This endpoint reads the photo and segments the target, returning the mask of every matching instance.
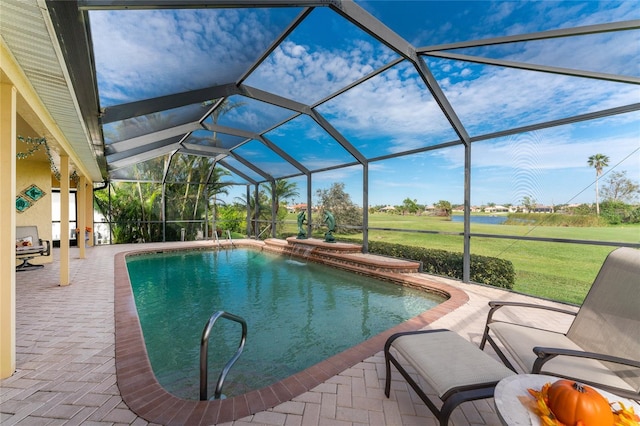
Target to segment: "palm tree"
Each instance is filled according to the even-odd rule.
[[[596,154],[588,157],[588,166],[596,168],[596,179],[595,183],[596,199],[596,213],[599,217],[599,187],[598,183],[599,181],[599,177],[602,173],[603,168],[608,166],[609,158],[607,155],[601,154]]]
[[[230,182],[223,182],[222,180],[225,176],[229,176],[231,173],[225,169],[215,165],[207,184],[208,188],[209,199],[207,203],[211,202],[212,207],[211,211],[214,227],[217,221],[217,206],[219,202],[217,197],[221,194],[228,195],[228,188],[233,184]],[[216,232],[215,228],[212,232]]]
[[[275,197],[274,201],[276,206],[276,216],[279,211],[280,207],[280,201],[299,196],[299,193],[297,187],[297,183],[293,182],[290,182],[285,179],[280,179],[276,181],[275,188]]]
[[[252,225],[250,229],[252,230],[254,225],[259,221],[265,221],[270,219],[271,212],[267,207],[269,200],[264,188],[260,187],[264,184],[259,184],[258,200],[252,195],[247,196],[243,195],[235,198],[237,203],[245,208],[248,206],[251,213],[251,221]]]

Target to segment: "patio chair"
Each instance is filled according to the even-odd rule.
[[[51,250],[50,241],[39,239],[38,228],[35,226],[16,226],[16,259],[22,260],[22,263],[16,266],[16,272],[42,268],[44,265],[31,264],[29,261],[34,258],[40,256],[50,256]]]
[[[480,346],[483,350],[487,340],[506,365],[516,371],[504,352],[526,373],[545,374],[572,379],[633,399],[640,398],[640,250],[619,247],[608,255],[584,301],[577,313],[557,308],[526,303],[489,301],[490,310]],[[509,307],[521,309],[542,309],[576,316],[566,334],[546,330],[493,318],[500,308]]]
[[[384,350],[386,370],[385,394],[389,399],[391,392],[391,363],[395,367],[438,420],[440,426],[447,426],[452,412],[463,402],[493,397],[495,388],[499,381],[514,374],[512,371],[488,354],[483,352],[474,344],[450,330],[443,329],[401,332],[391,335],[385,343]],[[433,400],[436,395],[442,403],[439,408]],[[428,385],[423,388],[422,384]]]

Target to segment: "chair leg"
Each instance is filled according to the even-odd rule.
[[[488,325],[486,325],[479,347],[481,350],[485,350],[484,349],[487,339],[489,331],[489,329]]]
[[[385,378],[385,388],[384,392],[386,397],[389,398],[390,394],[391,376],[390,356],[388,349],[385,348],[384,354],[385,356],[386,380]]]
[[[18,272],[25,271],[42,268],[45,266],[43,265],[38,265],[32,264],[28,261],[32,259],[33,258],[25,258],[21,264],[16,266],[15,270]]]
[[[490,336],[488,336],[487,341],[488,341],[490,345],[499,357],[505,366],[516,373],[517,373],[517,370],[507,358]]]
[[[441,408],[439,417],[440,426],[447,426],[449,418],[454,409],[464,402],[482,399],[491,398],[494,396],[495,383],[494,385],[486,388],[481,388],[473,390],[469,390],[455,393],[445,399]]]

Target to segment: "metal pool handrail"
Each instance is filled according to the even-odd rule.
[[[208,398],[208,346],[209,336],[212,328],[217,319],[221,317],[240,323],[242,327],[242,334],[238,349],[232,358],[227,362],[220,375],[217,382],[214,395],[214,399],[220,399],[222,392],[222,387],[227,374],[242,352],[246,341],[247,329],[246,321],[240,317],[224,311],[216,311],[210,318],[204,328],[201,340],[200,349],[200,400],[205,402]]]

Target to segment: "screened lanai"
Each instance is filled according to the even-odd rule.
[[[631,2],[547,2],[541,3],[388,1],[117,1],[85,0],[46,3],[78,92],[94,93],[96,103],[84,105],[90,128],[99,128],[104,141],[105,180],[137,182],[156,188],[160,222],[185,221],[185,217],[166,217],[166,189],[210,197],[219,183],[234,185],[247,202],[247,233],[258,235],[262,228],[258,220],[250,221],[252,200],[261,184],[270,189],[281,179],[297,183],[300,202],[306,204],[309,229],[321,219],[314,217],[315,192],[333,182],[342,182],[355,203],[362,206],[362,222],[353,226],[362,228],[364,247],[367,251],[370,205],[398,204],[406,197],[430,203],[445,199],[460,205],[465,220],[459,248],[468,254],[473,225],[468,217],[476,205],[500,203],[517,206],[525,196],[543,207],[593,202],[594,173],[585,165],[589,155],[604,151],[617,169],[636,179],[639,173],[638,139],[640,14]]]
[[[306,205],[309,230],[321,221],[314,213],[316,191],[339,181],[362,211],[362,222],[344,225],[362,229],[363,249],[367,251],[370,206],[400,204],[405,197],[431,204],[444,199],[460,206],[464,222],[459,249],[469,256],[474,224],[470,220],[471,211],[482,204],[517,206],[526,198],[543,208],[593,202],[594,170],[586,166],[588,156],[603,151],[610,159],[610,166],[635,180],[640,173],[638,139],[640,14],[631,2],[533,2],[320,1],[77,1],[45,2],[85,120],[98,149],[96,155],[105,182],[132,182],[152,189],[158,239],[167,239],[166,222],[176,222],[179,227],[196,217],[167,213],[167,193],[195,194],[207,200],[216,195],[216,185],[228,185],[247,202],[247,234],[259,235],[267,225],[250,219],[259,187],[271,192],[280,179],[297,183],[300,203]],[[516,238],[537,238],[524,232]]]
[[[275,234],[278,183],[296,183],[299,192],[282,203],[304,206],[308,230],[322,226],[317,193],[339,183],[360,209],[360,219],[341,224],[359,231],[363,249],[392,232],[411,245],[413,235],[428,236],[419,245],[464,253],[463,282],[469,283],[473,253],[517,260],[518,292],[539,295],[534,286],[544,281],[554,292],[542,297],[579,304],[606,254],[616,246],[640,247],[638,225],[588,226],[584,232],[561,226],[488,227],[474,220],[476,210],[500,212],[524,206],[539,212],[561,211],[567,215],[584,208],[593,216],[606,195],[617,201],[615,182],[640,179],[640,12],[635,1],[498,2],[478,1],[343,1],[1,0],[0,7],[0,235],[2,327],[0,377],[15,373],[16,290],[32,289],[15,283],[15,226],[37,225],[47,239],[57,212],[67,231],[94,233],[103,220],[92,216],[92,201],[107,193],[109,203],[120,195],[123,206],[145,205],[132,227],[153,232],[153,239],[139,238],[139,242],[178,240],[182,229],[196,228],[185,239],[207,238],[226,219],[206,210],[244,198],[244,234],[254,239]],[[416,229],[399,214],[388,213],[408,199],[432,208],[441,200],[453,204],[461,229],[438,227]],[[87,261],[78,277],[93,286],[76,286],[84,295],[107,303],[102,311],[111,313],[112,266]],[[83,265],[85,244],[72,251],[63,240],[42,270],[56,287],[70,284],[70,263]],[[69,324],[82,324],[71,309],[61,316],[68,293],[51,299],[54,324],[57,339]],[[25,213],[12,209],[15,198],[36,183],[47,195]],[[47,143],[46,150],[26,159],[19,157],[31,147],[16,148],[18,136],[32,136]],[[50,293],[38,291],[20,296],[38,306],[18,304],[18,308],[38,315],[34,321],[41,325],[40,304]],[[257,217],[263,191],[271,195],[269,220]],[[92,317],[97,305],[85,298],[78,305]],[[589,164],[595,154],[608,158],[601,171]],[[105,295],[95,293],[98,278],[107,283]],[[451,316],[445,326],[455,328],[466,322]],[[56,190],[61,198],[57,211],[49,200]],[[638,198],[623,200],[638,212]],[[80,208],[67,210],[74,195]],[[120,183],[129,191],[111,192]],[[112,340],[106,340],[106,353],[113,350]],[[106,253],[116,253],[116,247],[102,247]],[[100,321],[110,326],[112,316]]]

